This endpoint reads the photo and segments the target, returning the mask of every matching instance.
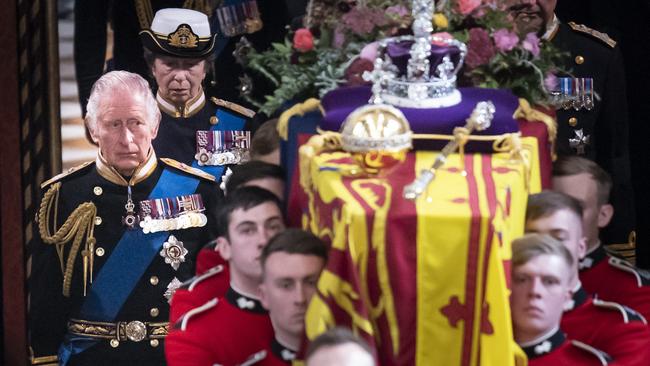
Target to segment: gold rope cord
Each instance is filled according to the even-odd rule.
[[[59,194],[61,183],[57,181],[45,194],[39,208],[38,219],[39,233],[44,243],[55,245],[59,259],[62,272],[64,276],[63,281],[63,295],[69,298],[72,275],[74,270],[74,263],[82,242],[85,236],[85,246],[82,252],[84,276],[84,297],[88,282],[92,283],[92,267],[95,241],[94,234],[94,221],[97,211],[96,206],[91,202],[85,202],[79,205],[70,215],[59,229],[56,228],[58,203]],[[72,241],[69,254],[64,264],[64,245]],[[54,218],[50,224],[50,217]]]

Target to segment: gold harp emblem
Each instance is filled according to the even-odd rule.
[[[172,33],[168,36],[169,40],[169,45],[172,46],[182,48],[194,48],[198,47],[198,36],[192,32],[191,28],[187,24],[183,24],[178,27],[176,31]]]

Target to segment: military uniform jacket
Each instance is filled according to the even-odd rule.
[[[641,313],[646,319],[650,319],[650,274],[637,268],[625,261],[607,254],[601,244],[594,252],[590,253],[580,261],[580,280],[587,291],[594,294],[599,298],[610,300],[626,305]]]
[[[185,107],[181,109],[176,108],[159,95],[156,96],[162,116],[157,136],[152,143],[158,156],[170,158],[198,168],[203,169],[196,164],[197,160],[195,156],[197,153],[196,132],[200,130],[209,131],[217,124],[222,122],[216,116],[218,110],[229,117],[242,118],[246,121],[244,125],[244,130],[249,130],[250,126],[249,122],[254,112],[232,103],[216,99],[207,99],[205,94],[201,93],[193,100],[189,100]],[[218,181],[221,176],[217,176]]]
[[[172,298],[170,310],[170,323],[174,323],[186,312],[203,304],[215,297],[220,298],[225,295],[230,285],[229,265],[215,249],[213,245],[209,245],[200,250],[196,261],[196,276],[189,280],[179,287]],[[206,267],[211,264],[213,267]]]
[[[61,262],[57,253],[57,247],[39,240],[32,249],[31,275],[29,279],[31,305],[29,313],[30,346],[36,358],[57,355],[63,342],[71,337],[68,327],[71,320],[112,323],[138,321],[147,325],[147,337],[137,342],[112,335],[100,339],[74,336],[93,345],[69,358],[69,365],[159,365],[164,363],[163,338],[168,329],[169,306],[168,301],[174,289],[193,275],[194,257],[200,245],[214,238],[215,209],[222,198],[213,178],[198,171],[199,175],[175,162],[158,160],[152,152],[149,158],[131,177],[132,200],[137,204],[142,200],[146,200],[165,172],[169,171],[199,182],[193,192],[201,195],[208,225],[155,233],[168,242],[175,236],[187,252],[178,251],[184,262],[178,257],[177,269],[173,268],[168,251],[163,251],[163,243],[153,243],[159,246],[140,269],[117,265],[117,274],[102,283],[117,281],[131,273],[141,273],[134,278],[132,291],[128,293],[122,306],[118,308],[114,319],[105,318],[104,313],[115,297],[113,292],[106,294],[108,301],[88,310],[92,317],[82,318],[81,310],[97,286],[105,264],[115,260],[116,246],[127,230],[122,221],[127,200],[127,182],[99,158],[71,173],[44,184],[44,192],[60,184],[58,200],[50,219],[52,225],[55,216],[59,228],[75,209],[86,201],[96,206],[96,217],[92,218],[91,224],[96,242],[92,251],[92,270],[84,265],[85,246],[82,242],[78,255],[72,258],[72,273],[68,296],[64,296],[64,270],[70,257],[70,243],[64,244]],[[92,272],[94,279],[92,285],[83,272]],[[153,339],[148,337],[155,332],[160,337]],[[149,323],[159,324],[155,330]],[[133,245],[127,255],[133,255]],[[84,297],[84,284],[88,293]],[[146,242],[135,242],[137,246]],[[94,328],[91,333],[102,329]],[[133,230],[143,230],[136,226]],[[39,221],[45,218],[39,215]]]
[[[242,364],[253,354],[265,348],[273,340],[273,331],[268,314],[259,301],[241,294],[230,288],[224,297],[213,300],[188,312],[176,322],[167,339],[165,351],[168,365],[173,366],[212,366],[216,364],[224,366],[233,366]]]
[[[275,337],[272,342],[265,348],[249,356],[246,361],[241,364],[241,366],[250,366],[254,365],[259,366],[290,366],[295,359],[297,352],[282,345]]]
[[[581,342],[568,340],[562,331],[559,329],[550,336],[526,345],[521,345],[528,358],[528,366],[544,366],[548,365],[559,366],[581,366],[586,365],[599,366],[610,365],[611,357],[605,353]]]
[[[557,109],[558,130],[556,146],[558,155],[577,155],[579,149],[570,146],[570,140],[580,140],[579,135],[585,137],[581,143],[584,148],[584,157],[596,162],[611,175],[614,182],[611,199],[615,212],[612,223],[601,233],[605,244],[627,242],[629,233],[634,229],[634,204],[628,147],[628,117],[624,69],[621,53],[615,42],[605,35],[580,25],[561,23],[552,39],[552,43],[560,49],[570,53],[569,62],[565,67],[570,70],[575,78],[593,78],[594,90],[601,100],[596,98],[594,108],[589,111],[583,108],[578,111],[572,108],[568,110]]]
[[[585,343],[605,352],[612,357],[616,365],[625,365],[634,366],[647,365],[650,358],[650,331],[644,320],[633,311],[618,304],[594,299],[587,294],[581,287],[574,295],[571,309],[564,312],[560,327],[569,338]]]

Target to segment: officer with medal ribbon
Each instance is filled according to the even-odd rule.
[[[605,34],[573,22],[563,23],[554,13],[558,0],[505,0],[512,15],[517,29],[522,34],[536,32],[542,39],[552,42],[555,46],[569,54],[565,67],[572,75],[560,75],[551,100],[557,105],[557,155],[578,155],[595,161],[611,175],[614,181],[611,200],[617,215],[603,232],[603,240],[605,244],[626,242],[635,225],[634,204],[628,147],[628,118],[624,70],[621,53],[615,41]]]
[[[220,179],[226,165],[237,164],[248,160],[248,151],[250,144],[249,120],[254,116],[254,112],[231,102],[215,98],[207,98],[202,85],[210,65],[214,60],[214,56],[217,34],[211,32],[208,18],[205,14],[187,9],[172,8],[159,10],[154,17],[150,28],[139,33],[145,49],[145,57],[158,86],[156,98],[162,114],[159,132],[153,143],[156,152],[162,156],[166,156],[203,170]]]
[[[215,237],[215,210],[222,197],[213,176],[171,159],[158,157],[151,144],[159,129],[160,111],[148,83],[138,75],[123,71],[113,71],[102,76],[93,87],[88,104],[86,124],[99,149],[96,159],[42,183],[43,194],[38,213],[38,241],[31,249],[30,301],[29,318],[31,364],[88,365],[164,365],[163,341],[168,332],[169,300],[177,287],[193,275],[193,259],[200,245]]]

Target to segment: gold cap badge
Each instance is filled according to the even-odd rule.
[[[175,32],[171,33],[168,37],[170,46],[182,48],[194,48],[198,47],[198,36],[192,32],[192,29],[186,24],[181,24]]]

